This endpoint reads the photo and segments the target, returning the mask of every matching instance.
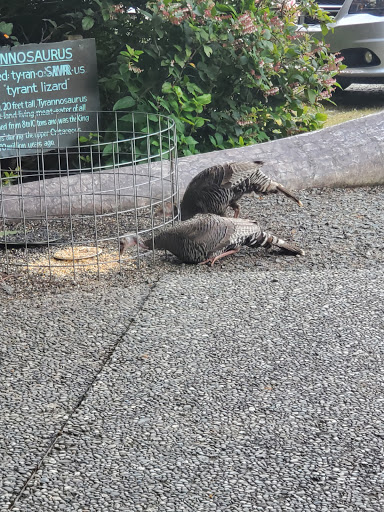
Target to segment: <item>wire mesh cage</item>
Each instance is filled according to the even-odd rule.
[[[46,147],[44,138],[39,144],[40,127],[47,124],[44,114],[34,117],[30,125],[36,130],[34,139],[35,149],[26,151],[25,146],[17,143],[25,138],[25,133],[15,119],[12,148],[6,158],[0,158],[0,270],[7,273],[13,269],[33,275],[78,277],[85,273],[93,273],[97,276],[124,268],[140,268],[140,255],[138,248],[122,259],[119,254],[119,238],[128,231],[148,237],[164,226],[176,222],[178,208],[169,208],[169,205],[179,205],[176,132],[173,120],[164,116],[133,112],[89,112],[75,118],[82,120],[85,115],[94,129],[87,132],[75,125],[76,144],[62,147],[63,129],[58,129],[59,117],[50,132],[53,148]]]

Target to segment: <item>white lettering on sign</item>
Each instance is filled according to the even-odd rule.
[[[91,39],[48,44],[26,45],[9,49],[0,49],[0,149],[2,157],[13,156],[16,150],[22,149],[21,154],[31,153],[36,148],[49,149],[78,144],[77,137],[80,132],[88,133],[97,129],[96,116],[85,112],[99,110],[97,82],[95,42]]]
[[[60,48],[58,49],[45,49],[33,51],[34,50],[26,51],[8,51],[0,54],[0,66],[11,66],[23,64],[40,64],[45,62],[72,61],[72,48]]]

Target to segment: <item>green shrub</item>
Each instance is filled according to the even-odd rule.
[[[341,59],[329,53],[324,43],[311,38],[304,32],[298,32],[296,23],[299,12],[318,18],[323,25],[331,20],[310,0],[263,0],[223,0],[222,4],[209,0],[181,0],[175,3],[170,0],[150,1],[143,11],[144,0],[126,0],[118,4],[111,0],[64,0],[58,4],[43,0],[16,0],[6,6],[3,16],[4,23],[13,23],[13,34],[21,43],[61,40],[70,34],[96,38],[102,105],[102,110],[125,109],[169,115],[176,121],[180,154],[184,155],[257,143],[320,128],[326,119],[320,101],[330,98]],[[137,6],[136,14],[128,14],[128,6]],[[22,2],[24,9],[17,9]]]
[[[184,155],[251,144],[320,128],[327,116],[317,109],[322,99],[330,97],[335,81],[334,77],[340,66],[340,59],[329,53],[324,43],[310,38],[304,31],[297,31],[296,21],[299,9],[327,20],[314,4],[306,1],[290,8],[285,4],[271,8],[270,2],[229,2],[222,4],[209,0],[173,3],[169,0],[161,0],[148,4],[140,22],[142,36],[133,49],[129,44],[118,59],[119,69],[112,77],[103,79],[103,83],[126,94],[115,104],[115,109],[127,109],[168,114],[176,120],[180,152]]]

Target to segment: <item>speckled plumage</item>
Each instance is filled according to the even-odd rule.
[[[235,217],[239,212],[239,207],[237,201],[245,194],[254,192],[263,194],[273,192],[281,191],[293,199],[301,205],[300,201],[294,197],[292,193],[279,184],[268,177],[260,170],[263,164],[261,161],[246,161],[240,162],[226,163],[222,165],[217,165],[206,169],[193,178],[186,189],[180,205],[181,211],[181,219],[186,220],[200,213],[211,213],[224,216],[228,206],[235,210]]]
[[[214,259],[227,252],[237,250],[242,246],[254,247],[275,245],[297,254],[305,254],[302,250],[268,233],[263,232],[257,222],[247,219],[239,219],[224,217],[212,214],[201,214],[161,231],[153,238],[144,239],[140,243],[149,249],[160,249],[167,250],[186,263],[199,263]]]

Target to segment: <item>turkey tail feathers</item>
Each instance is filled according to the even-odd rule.
[[[298,255],[305,256],[305,251],[300,248],[295,244],[291,242],[288,242],[275,236],[275,235],[265,232],[261,232],[260,234],[249,237],[246,242],[245,245],[249,247],[259,247],[270,248],[273,246],[275,246],[285,250],[293,254]]]

